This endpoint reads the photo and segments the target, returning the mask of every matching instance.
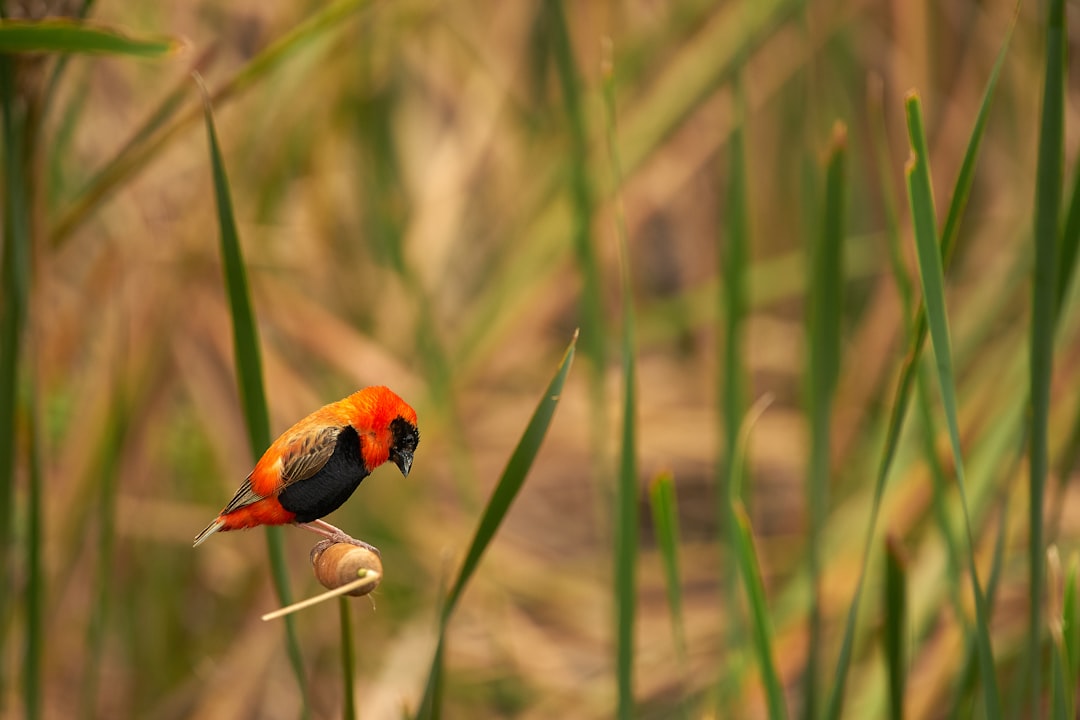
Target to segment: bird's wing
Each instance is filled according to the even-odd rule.
[[[252,476],[249,474],[230,501],[220,514],[224,515],[265,498],[253,489],[251,480]]]
[[[307,432],[292,441],[282,455],[281,464],[281,489],[311,477],[324,467],[335,450],[338,438],[343,428],[339,426],[326,426],[314,431]]]
[[[306,432],[287,439],[285,448],[280,457],[280,482],[275,482],[276,491],[270,494],[275,495],[293,483],[312,477],[324,466],[334,452],[342,427],[336,426],[327,426],[314,431]],[[268,495],[260,493],[253,485],[253,477],[259,472],[264,463],[260,462],[255,469],[244,481],[221,513],[223,515],[265,499]]]

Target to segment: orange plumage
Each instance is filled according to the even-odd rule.
[[[337,402],[327,405],[304,418],[280,435],[265,452],[245,481],[215,520],[195,538],[194,545],[199,545],[215,532],[248,528],[260,525],[297,524],[324,536],[347,541],[353,539],[319,519],[343,504],[364,478],[375,469],[389,460],[397,465],[404,476],[408,476],[419,437],[415,411],[387,387],[376,386],[363,389]]]

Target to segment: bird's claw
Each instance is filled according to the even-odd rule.
[[[381,553],[378,548],[370,544],[352,537],[344,533],[340,533],[330,538],[334,542],[345,543],[350,544],[367,549],[381,559]]]

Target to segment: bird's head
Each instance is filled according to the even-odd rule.
[[[384,386],[367,387],[350,396],[354,409],[354,425],[363,440],[362,451],[365,463],[370,470],[388,460],[392,461],[406,478],[409,474],[419,439],[416,413],[408,404],[392,391]]]
[[[390,422],[391,440],[389,459],[400,469],[403,477],[408,477],[413,461],[414,453],[419,441],[419,434],[414,420],[410,422],[404,416],[399,416]]]

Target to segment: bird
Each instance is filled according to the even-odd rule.
[[[264,525],[294,524],[336,542],[345,542],[366,547],[378,553],[377,549],[352,537],[321,519],[341,506],[353,493],[365,477],[387,461],[394,462],[404,478],[409,476],[419,438],[416,413],[410,405],[385,386],[371,386],[360,390],[339,401],[326,405],[297,422],[277,438],[265,452],[229,502],[212,522],[195,537],[193,547],[197,547],[215,533]]]

